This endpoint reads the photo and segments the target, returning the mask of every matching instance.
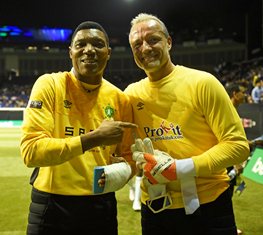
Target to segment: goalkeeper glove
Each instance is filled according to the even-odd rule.
[[[144,174],[152,184],[164,184],[177,179],[176,172],[176,166],[175,159],[166,153],[158,150],[155,150],[151,153],[144,152],[145,149],[153,149],[151,140],[148,138],[143,139],[143,144],[144,148],[140,147],[135,147],[133,153],[133,160],[140,163],[144,163]],[[141,145],[141,143],[137,144],[137,142],[136,141],[135,146]],[[142,141],[139,138],[138,141]]]

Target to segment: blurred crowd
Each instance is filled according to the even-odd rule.
[[[32,86],[31,84],[23,85],[7,85],[7,84],[0,87],[0,107],[26,107],[28,101]]]
[[[263,57],[257,58],[245,61],[230,63],[225,62],[220,64],[214,69],[215,75],[225,87],[233,83],[237,84],[244,88],[244,90],[246,97],[246,103],[263,103]]]
[[[246,96],[246,103],[263,103],[263,57],[259,57],[251,60],[232,63],[224,62],[218,65],[214,69],[214,74],[220,81],[225,87],[233,83],[237,84],[244,88],[244,92]],[[0,107],[26,107],[29,97],[31,90],[33,84],[27,84],[19,85],[13,82],[5,82],[0,85]],[[136,81],[137,77],[133,77],[129,76],[128,78],[123,75],[115,75],[110,77],[109,81],[117,86],[122,90],[126,88],[129,83]]]

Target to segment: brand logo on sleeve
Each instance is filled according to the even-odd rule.
[[[29,107],[32,108],[41,109],[42,107],[43,102],[42,101],[32,100],[31,100],[29,104]]]
[[[142,110],[144,107],[144,103],[140,102],[135,106],[137,106],[137,110]]]
[[[64,100],[63,103],[64,103],[64,107],[70,109],[72,105],[72,102],[68,101],[69,100]]]

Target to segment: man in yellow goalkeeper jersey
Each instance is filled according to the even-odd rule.
[[[133,107],[134,121],[138,126],[138,138],[132,148],[133,152],[133,159],[143,165],[144,177],[142,181],[142,205],[141,210],[142,220],[142,235],[158,234],[195,235],[236,235],[236,228],[226,168],[244,161],[249,157],[249,146],[240,119],[223,86],[214,76],[206,72],[197,70],[174,64],[171,60],[170,52],[172,47],[172,40],[164,23],[158,18],[152,15],[142,13],[135,17],[131,22],[129,37],[130,44],[136,64],[146,73],[147,77],[128,86],[124,91],[129,96]]]
[[[100,24],[91,21],[87,21],[80,24],[73,33],[69,51],[69,55],[72,61],[73,67],[71,71],[45,74],[38,78],[33,87],[28,105],[25,111],[24,120],[22,128],[21,154],[26,165],[35,168],[31,178],[32,190],[32,200],[28,219],[27,234],[33,235],[74,234],[117,234],[117,216],[116,201],[114,192],[124,186],[133,174],[134,170],[131,157],[130,146],[133,141],[130,129],[137,127],[132,123],[132,109],[127,97],[122,91],[103,78],[103,73],[110,56],[109,40],[106,32]],[[105,184],[100,184],[94,180],[94,167],[105,165]],[[122,156],[126,161],[109,165],[112,161],[112,155]],[[94,185],[107,188],[98,194],[94,194]]]

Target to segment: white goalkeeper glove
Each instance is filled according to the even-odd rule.
[[[147,177],[143,175],[143,182],[147,189],[149,194],[150,200],[156,200],[154,199],[159,198],[162,196],[166,196],[166,185],[164,184],[151,184]],[[144,141],[144,143],[141,139],[137,138],[136,140],[135,138],[135,144],[132,145],[131,149],[133,153],[136,152],[142,152],[152,154],[154,154],[154,150],[151,141]],[[145,163],[140,162],[136,162],[137,167],[139,166],[140,169],[143,169]]]
[[[152,184],[164,184],[177,179],[176,172],[176,166],[175,159],[166,153],[158,150],[154,150],[152,153],[146,152],[146,149],[153,149],[151,140],[149,138],[145,138],[143,141],[143,146],[145,147],[136,147],[137,146],[141,145],[141,140],[137,139],[135,143],[135,147],[132,148],[133,151],[133,160],[140,163],[143,163],[144,174]]]
[[[144,149],[141,151],[141,149],[135,148],[136,151],[133,151],[133,160],[139,162],[143,163],[144,167],[144,174],[153,185],[154,186],[157,184],[162,185],[180,178],[181,190],[186,214],[193,214],[200,205],[197,193],[195,178],[196,174],[193,159],[189,158],[177,160],[173,158],[168,154],[164,152],[157,150],[153,150],[151,154],[144,151],[145,149],[149,149],[152,144],[151,140],[148,137],[143,140],[137,140],[143,142]],[[165,209],[165,205],[161,210],[155,210],[153,207],[152,210],[156,213]],[[150,205],[148,205],[151,209]],[[169,200],[169,194],[168,197]]]

